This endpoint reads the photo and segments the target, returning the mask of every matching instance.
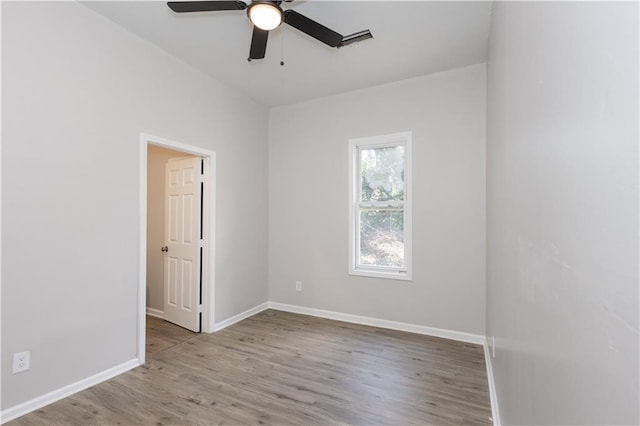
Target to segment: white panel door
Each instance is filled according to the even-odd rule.
[[[170,159],[166,165],[165,202],[165,246],[164,303],[164,319],[193,331],[200,332],[199,306],[200,290],[200,280],[201,196],[201,159],[198,157]]]

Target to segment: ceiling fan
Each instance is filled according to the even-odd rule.
[[[313,20],[291,9],[283,10],[281,6],[283,0],[276,0],[271,1],[253,0],[247,5],[244,1],[236,0],[215,0],[213,1],[173,1],[167,3],[168,7],[177,13],[240,10],[247,10],[248,17],[254,27],[248,60],[257,59],[263,59],[265,55],[269,31],[279,27],[283,22],[331,47],[338,48],[373,37],[368,29],[344,36]],[[284,0],[287,3],[294,0]]]

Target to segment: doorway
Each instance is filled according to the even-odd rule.
[[[192,331],[201,332],[201,297],[203,248],[200,242],[204,236],[202,224],[204,183],[203,165],[204,161],[201,157],[149,144],[147,154],[147,313]]]
[[[146,134],[140,134],[140,252],[139,275],[138,358],[142,364],[145,359],[148,327],[155,328],[155,332],[171,327],[161,327],[155,317],[147,323],[147,315],[180,323],[179,316],[187,315],[185,327],[206,332],[213,331],[214,261],[215,163],[215,152]],[[192,256],[184,255],[186,247],[177,245],[170,237],[168,230],[186,228],[183,224],[167,226],[173,219],[171,202],[175,184],[168,177],[182,175],[183,169],[192,187],[185,189],[198,200],[185,210],[184,204],[179,208],[172,207],[175,212],[189,211],[192,216],[190,226],[197,222],[198,231],[192,235],[194,242]],[[180,285],[187,276],[192,276],[192,286],[176,288],[175,281],[177,276]],[[183,301],[187,311],[177,313],[175,299],[176,295],[180,300],[180,307]],[[171,269],[171,265],[190,265],[190,268],[179,266],[178,270]],[[184,241],[182,234],[178,240]],[[184,192],[185,188],[176,188]]]

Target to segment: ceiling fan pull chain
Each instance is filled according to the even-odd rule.
[[[283,66],[284,66],[284,41],[286,30],[285,32],[284,27],[281,31],[281,58],[280,65]]]

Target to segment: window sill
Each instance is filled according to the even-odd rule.
[[[388,271],[390,272],[376,270],[356,269],[349,269],[349,275],[360,276],[374,278],[378,278],[395,280],[406,281],[412,281],[412,276],[407,272],[402,272]]]

